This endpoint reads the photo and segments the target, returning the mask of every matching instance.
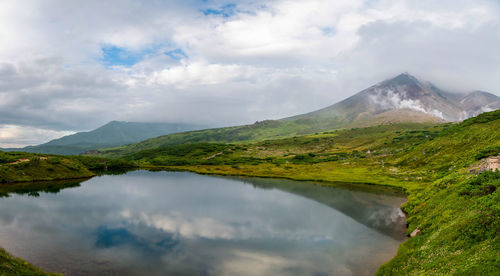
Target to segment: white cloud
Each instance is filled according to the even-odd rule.
[[[307,266],[303,260],[289,259],[280,256],[257,252],[238,250],[231,250],[229,253],[229,258],[226,260],[222,260],[221,264],[217,267],[216,272],[217,275],[280,275],[289,274],[292,269],[300,266]]]
[[[500,4],[496,1],[449,0],[441,1],[373,1],[351,0],[333,1],[321,0],[299,1],[237,1],[232,16],[204,15],[202,11],[208,8],[217,9],[228,2],[124,0],[119,3],[96,1],[35,1],[0,1],[0,124],[57,130],[88,130],[112,120],[149,121],[177,121],[224,125],[246,123],[269,118],[278,118],[310,111],[331,104],[392,75],[407,71],[449,89],[462,90],[478,89],[500,94],[500,15]],[[102,62],[104,46],[113,46],[131,53],[140,53],[141,60],[133,66],[105,66]],[[175,60],[163,53],[177,49],[182,50],[186,57]],[[22,144],[20,134],[7,142]],[[41,136],[36,143],[44,142],[49,137]]]
[[[232,239],[235,235],[235,229],[229,225],[211,218],[206,217],[196,218],[187,218],[176,212],[171,212],[167,215],[161,214],[148,215],[144,213],[141,213],[135,223],[145,224],[149,227],[153,227],[167,232],[180,234],[183,237],[190,239],[198,239],[202,238],[215,239]],[[127,220],[131,215],[126,212],[122,214]]]
[[[19,126],[13,125],[0,125],[0,147],[7,148],[12,148],[24,146],[37,144],[41,140],[49,140],[57,138],[65,135],[69,135],[75,133],[70,131],[58,131],[28,127]]]
[[[257,77],[258,75],[255,69],[250,67],[245,67],[234,64],[225,65],[221,64],[206,64],[198,62],[183,64],[183,65],[161,70],[153,73],[147,77],[146,82],[148,84],[154,84],[170,86],[171,85],[180,88],[202,85],[213,85],[238,80],[248,80]]]

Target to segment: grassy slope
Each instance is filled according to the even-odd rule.
[[[11,182],[41,181],[61,179],[81,178],[90,177],[95,175],[85,167],[79,160],[57,156],[17,152],[0,152],[0,183]]]
[[[128,154],[124,158],[140,162],[142,166],[167,166],[171,168],[192,170],[202,173],[213,173],[229,175],[248,175],[266,177],[281,177],[302,180],[357,182],[399,186],[426,180],[415,177],[390,166],[384,165],[385,159],[390,159],[392,155],[422,142],[426,139],[437,135],[441,130],[450,125],[442,125],[436,126],[425,124],[402,124],[400,125],[385,125],[367,128],[334,131],[302,136],[243,144],[199,143],[170,146]],[[369,154],[365,153],[370,150]]]
[[[48,273],[44,272],[37,268],[29,264],[21,259],[13,257],[2,249],[0,249],[0,275],[10,276],[11,275],[21,276],[56,275],[61,275],[57,274]]]
[[[403,206],[403,210],[408,213],[408,233],[418,228],[422,233],[402,244],[395,258],[379,270],[380,275],[393,275],[408,274],[412,275],[447,274],[472,275],[493,275],[500,270],[500,194],[500,172],[486,172],[476,175],[469,171],[479,163],[477,159],[489,155],[497,155],[500,151],[500,110],[481,115],[449,129],[436,139],[422,144],[395,160],[400,167],[434,176],[435,181],[431,184],[410,191],[408,203]]]
[[[12,183],[68,179],[85,178],[93,176],[98,172],[105,170],[130,169],[136,166],[134,163],[119,159],[110,159],[98,157],[80,156],[65,156],[19,152],[4,152],[0,151],[0,186],[5,185],[2,183]]]
[[[122,155],[149,149],[170,145],[175,145],[200,142],[245,142],[288,136],[313,133],[319,130],[315,127],[310,125],[306,122],[284,122],[267,120],[250,125],[210,129],[171,134],[150,139],[137,143],[114,148],[105,149],[101,150],[101,156],[108,157],[118,157]]]
[[[322,131],[333,129],[340,126],[335,123],[337,121],[323,123],[319,121],[305,119],[289,121],[284,120],[276,121],[267,121],[257,122],[252,125],[210,129],[171,134],[150,139],[137,143],[114,148],[102,149],[99,155],[106,157],[118,157],[130,154],[144,150],[173,145],[178,145],[190,143],[208,142],[229,143],[246,143],[254,141],[262,141],[268,139],[276,139],[304,135],[311,134]],[[409,126],[419,124],[401,124]]]
[[[379,275],[473,274],[487,275],[500,270],[499,244],[500,198],[500,173],[471,174],[469,170],[480,163],[479,158],[498,154],[500,150],[500,111],[483,114],[457,125],[448,124],[436,126],[420,125],[396,125],[347,130],[245,144],[219,144],[199,143],[166,147],[127,154],[125,158],[137,160],[144,166],[166,166],[173,169],[183,169],[204,173],[292,178],[292,179],[360,182],[398,186],[406,189],[409,194],[409,201],[403,208],[408,214],[409,233],[418,228],[422,233],[402,244],[396,257],[380,269]]]
[[[454,173],[436,182],[417,193],[410,194],[409,201],[402,209],[409,214],[408,224],[410,232],[417,228],[421,231],[420,235],[410,239],[401,245],[395,258],[380,268],[378,275],[496,275],[500,270],[500,192],[500,172],[486,172],[474,177],[463,173]]]

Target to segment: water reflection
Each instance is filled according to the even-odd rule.
[[[123,175],[97,177],[56,194],[41,193],[35,198],[15,194],[0,200],[0,244],[9,251],[47,269],[71,275],[161,275],[168,274],[197,275],[372,275],[378,266],[392,257],[404,235],[401,228],[402,215],[397,207],[405,199],[399,196],[316,186],[306,183],[283,180],[222,178],[185,173],[136,171]],[[253,185],[243,185],[244,181]]]
[[[17,184],[1,183],[0,186],[0,197],[7,197],[11,194],[25,195],[32,196],[36,197],[40,195],[40,192],[49,193],[58,193],[63,189],[75,187],[79,187],[82,180],[69,180],[55,181],[37,182],[15,183]]]
[[[361,223],[385,235],[401,240],[405,239],[406,224],[404,215],[398,207],[405,201],[404,195],[401,191],[392,189],[389,187],[379,187],[367,185],[339,183],[337,184],[333,183],[329,188],[317,185],[312,182],[300,182],[288,180],[273,179],[232,177],[235,179],[251,184],[255,187],[271,189],[278,189],[312,199],[339,211]]]

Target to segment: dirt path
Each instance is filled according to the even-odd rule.
[[[32,160],[28,158],[20,158],[22,159],[18,159],[17,161],[9,163],[6,164],[10,165],[13,165],[25,162],[29,162]],[[45,160],[48,158],[46,157],[39,157],[40,160]]]

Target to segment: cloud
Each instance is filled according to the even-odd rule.
[[[92,129],[112,120],[185,122],[209,124],[213,126],[231,125],[284,117],[314,110],[336,102],[384,79],[405,71],[450,90],[483,90],[500,94],[500,54],[500,4],[492,0],[401,1],[323,0],[297,1],[156,1],[124,0],[118,4],[100,1],[35,1],[24,0],[0,2],[0,36],[4,42],[0,44],[0,124],[57,131],[76,131]],[[21,144],[21,136],[11,136],[10,144]],[[41,136],[35,143],[45,142],[48,136]]]
[[[137,222],[142,223],[149,227],[153,227],[169,233],[177,233],[186,238],[191,239],[198,239],[202,238],[211,239],[233,239],[235,235],[235,228],[223,223],[212,218],[205,217],[199,218],[186,218],[180,214],[175,212],[173,212],[167,215],[159,214],[150,216],[145,213],[141,213],[140,217]]]
[[[72,134],[75,132],[67,131],[57,131],[37,128],[12,125],[0,125],[0,147],[7,148],[12,148],[19,147],[27,145],[34,144],[41,140],[51,140],[63,136]]]

